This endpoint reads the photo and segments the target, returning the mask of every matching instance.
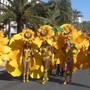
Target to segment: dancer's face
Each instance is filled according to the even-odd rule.
[[[70,45],[70,41],[68,39],[66,42],[69,47]]]
[[[47,45],[47,42],[45,41],[44,40],[43,45]]]
[[[25,46],[28,47],[30,46],[30,43],[29,42],[25,42]]]

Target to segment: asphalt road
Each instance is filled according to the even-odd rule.
[[[73,74],[72,81],[73,82],[69,85],[63,85],[63,78],[60,76],[56,77],[54,73],[55,73],[53,70],[53,73],[50,77],[49,83],[48,81],[47,83],[43,85],[41,84],[41,80],[39,80],[31,79],[29,83],[23,83],[22,80],[22,76],[18,78],[14,78],[5,71],[0,71],[0,90],[90,90],[90,75],[88,74],[88,70],[80,70],[76,72]]]

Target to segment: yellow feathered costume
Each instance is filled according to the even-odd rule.
[[[55,46],[53,44],[54,40],[53,42],[54,36],[54,31],[51,29],[54,29],[50,26],[48,25],[44,25],[40,27],[37,31],[38,38],[41,40],[41,46],[45,40],[48,44],[49,46],[50,44],[50,48],[51,47]],[[54,53],[53,55],[54,51],[53,53],[50,51],[48,51],[49,54],[52,58],[51,62],[54,63]],[[43,58],[43,52],[42,54],[43,49],[40,45],[39,49],[41,54],[42,60]],[[46,47],[46,46],[45,45],[45,47]]]
[[[48,75],[48,71],[50,68],[49,69],[50,65],[50,62],[52,62],[51,65],[54,64],[54,56],[53,47],[54,35],[54,31],[52,30],[53,28],[52,27],[48,25],[43,25],[45,26],[42,26],[38,29],[37,34],[40,39],[41,41],[42,39],[42,43],[40,49],[39,47],[39,52],[41,55],[42,60],[43,64],[43,72],[44,70],[43,77],[42,84],[44,84],[49,80]]]
[[[35,38],[34,32],[30,29],[25,29],[20,33],[15,35],[11,38],[10,43],[11,51],[9,55],[9,61],[7,63],[6,68],[9,73],[13,76],[15,77],[20,76],[23,72],[22,60],[23,56],[21,56],[21,50],[24,45],[24,44],[27,40],[29,42],[31,47],[34,51],[34,57],[32,61],[31,59],[31,62],[29,66],[30,72],[30,77],[33,78],[40,78],[43,72],[42,66],[41,57],[37,51],[35,50],[41,45],[37,44],[36,43],[37,39],[39,43],[39,39],[37,38]],[[27,34],[27,37],[29,32],[31,36],[28,36],[31,38],[25,38],[24,35]]]
[[[59,60],[59,61],[62,67],[64,67],[63,64],[64,66],[65,56],[65,50],[64,49],[66,48],[63,47],[65,44],[67,38],[70,39],[71,44],[74,44],[77,49],[78,50],[73,50],[74,54],[73,58],[74,60],[74,66],[73,71],[76,71],[76,68],[83,68],[81,67],[83,63],[84,66],[86,64],[83,62],[87,62],[86,58],[88,57],[84,55],[86,54],[82,54],[85,50],[85,53],[87,49],[89,44],[88,40],[86,38],[85,34],[82,33],[82,32],[75,29],[74,26],[73,26],[70,24],[64,24],[61,26],[59,27],[63,29],[62,32],[58,37],[57,41],[56,56],[56,58],[58,54]],[[82,58],[83,56],[83,60],[81,60]],[[61,50],[61,54],[60,52]],[[59,51],[59,55],[58,53]]]
[[[82,69],[86,69],[90,67],[89,64],[90,66],[90,33],[88,31],[88,34],[84,34],[85,38],[82,43],[80,43],[79,47],[80,45],[80,51],[78,55],[77,56],[77,60],[76,64],[78,68]]]
[[[9,59],[8,55],[10,51],[10,49],[7,45],[9,40],[8,39],[4,37],[4,35],[2,31],[0,31],[0,66],[5,66],[5,65],[4,61]]]

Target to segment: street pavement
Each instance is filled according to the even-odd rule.
[[[28,83],[23,83],[22,80],[22,76],[20,77],[14,78],[4,70],[3,70],[1,71],[0,72],[0,90],[90,90],[90,75],[88,74],[88,70],[79,70],[73,74],[72,81],[72,83],[68,85],[64,85],[63,82],[63,77],[60,76],[56,77],[55,74],[55,70],[53,70],[53,72],[51,73],[54,73],[50,75],[50,79],[49,80],[46,84],[42,85],[41,83],[41,79],[38,80],[34,79],[30,79],[30,82]]]

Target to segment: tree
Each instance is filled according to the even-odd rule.
[[[83,14],[82,16],[81,11],[79,11],[75,9],[73,11],[73,24],[75,22],[79,22],[78,18],[79,20],[79,17],[83,17]]]
[[[59,25],[58,22],[60,15],[60,7],[59,9],[61,1],[62,0],[49,0],[49,2],[47,3],[49,10],[48,9],[49,13],[49,17],[48,17],[50,21],[51,25],[55,26]]]
[[[41,27],[40,26],[48,23],[49,21],[48,16],[49,18],[48,8],[46,3],[45,2],[41,2],[36,4],[35,4],[33,8],[33,13],[34,11],[33,15],[30,16],[28,24],[29,26],[30,24],[35,28]],[[34,18],[34,19],[33,20],[33,18]]]
[[[51,23],[52,21],[55,26],[58,25],[59,26],[65,23],[71,23],[72,21],[72,12],[71,1],[69,0],[49,0],[48,4],[50,9],[50,17],[49,17],[51,21]]]
[[[18,4],[18,0],[15,0],[11,1],[13,0],[9,0],[7,1],[11,4],[7,5],[3,4],[3,3],[1,4],[5,6],[5,8],[0,9],[4,12],[1,18],[2,18],[2,21],[6,20],[11,21],[16,21],[17,25],[17,31],[18,33],[22,31],[22,27],[23,28],[25,27],[23,26],[31,28],[32,28],[32,26],[35,31],[40,25],[47,24],[45,23],[49,20],[46,18],[48,16],[47,9],[47,7],[45,3],[40,1],[40,3],[35,3],[38,1],[36,0],[31,0],[31,2],[28,2],[28,0],[19,0],[19,2]]]
[[[79,30],[81,30],[83,27],[80,20],[79,19],[83,17],[83,16],[81,12],[82,11],[79,11],[75,9],[73,10],[72,19],[72,24]]]
[[[3,20],[4,22],[7,18],[8,21],[16,21],[17,25],[17,31],[18,33],[22,31],[22,28],[24,28],[24,23],[25,25],[28,21],[31,15],[33,15],[33,13],[34,13],[32,8],[34,7],[34,2],[35,4],[36,0],[32,0],[31,2],[28,2],[28,0],[19,0],[19,3],[18,0],[6,0],[10,3],[7,5],[6,5],[2,3],[1,3],[5,8],[0,9],[3,11],[3,16],[2,14]]]
[[[60,4],[60,11],[61,9],[60,13],[60,17],[58,18],[60,18],[59,23],[60,21],[60,25],[67,23],[72,23],[72,12],[71,1],[69,0],[62,0]]]
[[[80,24],[82,24],[82,30],[86,32],[90,31],[90,21],[84,21]]]

